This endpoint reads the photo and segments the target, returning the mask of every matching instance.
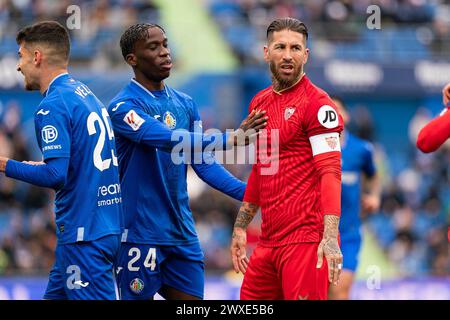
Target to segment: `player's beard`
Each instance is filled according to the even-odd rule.
[[[33,82],[32,80],[28,79],[25,76],[24,83],[25,90],[29,91],[40,90],[40,84],[37,82]]]
[[[279,91],[290,87],[298,81],[303,72],[303,65],[301,65],[296,68],[294,73],[289,77],[283,77],[280,73],[277,68],[277,66],[274,61],[270,61],[269,66],[272,74],[272,78],[273,86],[277,92],[278,91]]]

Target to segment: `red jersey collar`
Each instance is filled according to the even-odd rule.
[[[307,81],[306,73],[303,73],[303,74],[297,82],[291,86],[280,91],[275,91],[272,84],[272,90],[275,94],[282,95],[282,94],[292,90],[296,88],[302,84],[306,81]]]

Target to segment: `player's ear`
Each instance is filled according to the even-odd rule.
[[[135,67],[137,64],[137,59],[135,54],[131,53],[129,53],[126,57],[126,61],[130,66]]]
[[[43,55],[41,50],[39,49],[35,49],[33,52],[33,64],[36,66],[40,65],[42,61]]]
[[[269,52],[268,45],[267,45],[265,46],[264,47],[264,60],[267,62],[269,62]]]
[[[307,63],[309,55],[309,48],[306,48],[305,50],[305,54],[303,60],[303,65],[305,65]]]

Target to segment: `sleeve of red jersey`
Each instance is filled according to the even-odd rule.
[[[259,194],[259,175],[256,163],[252,166],[252,170],[249,177],[246,188],[243,200],[243,202],[248,202],[253,204],[260,205]]]
[[[416,144],[417,146],[422,152],[427,153],[432,152],[438,149],[450,136],[450,106],[449,104],[445,110],[441,114],[441,115],[431,121],[420,130]]]
[[[315,167],[320,178],[321,184],[321,200],[323,215],[333,215],[340,216],[341,210],[341,154],[339,137],[340,133],[343,129],[343,120],[337,109],[331,99],[326,96],[312,102],[304,115],[304,129],[310,141]]]

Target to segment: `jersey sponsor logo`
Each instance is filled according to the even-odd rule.
[[[296,107],[287,107],[285,110],[284,115],[284,119],[287,120],[293,115],[296,109],[294,108]]]
[[[138,115],[134,110],[130,110],[125,116],[123,119],[125,123],[126,123],[135,131],[137,131],[145,121],[145,120]]]
[[[43,128],[41,131],[42,140],[47,144],[52,142],[56,140],[58,136],[58,132],[56,128],[54,126],[48,125],[44,127]]]
[[[163,116],[163,122],[166,124],[168,128],[173,129],[176,127],[176,119],[173,113],[169,111],[166,111]]]
[[[39,114],[45,115],[48,115],[50,112],[50,110],[48,110],[41,109],[37,112],[37,116]]]
[[[337,113],[331,106],[327,105],[324,105],[320,107],[320,108],[317,115],[318,119],[319,122],[325,127],[329,129],[334,128],[336,128],[339,124],[338,116]]]
[[[135,294],[139,294],[143,291],[144,287],[144,283],[141,279],[137,278],[136,278],[131,281],[130,286],[131,291],[135,293]]]
[[[113,184],[101,186],[98,189],[97,198],[98,196],[98,207],[114,205],[114,204],[118,204],[122,202],[120,184],[116,183],[118,184]]]
[[[120,102],[116,104],[115,107],[112,108],[111,111],[114,112],[120,107],[120,105],[124,104],[126,102]]]

